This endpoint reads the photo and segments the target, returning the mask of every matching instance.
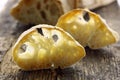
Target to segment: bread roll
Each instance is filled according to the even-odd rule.
[[[11,10],[11,15],[16,19],[23,23],[27,24],[31,23],[29,24],[50,24],[55,25],[57,21],[58,18],[64,13],[72,9],[73,9],[73,7],[69,5],[73,5],[68,3],[69,0],[28,0],[30,1],[26,0],[20,0]]]
[[[79,43],[85,47],[88,46],[93,49],[97,49],[108,45],[113,43],[117,42],[119,37],[117,32],[116,32],[109,27],[103,18],[97,14],[90,11],[86,9],[76,9],[74,10],[73,10],[61,16],[58,20],[58,22],[56,26],[57,26],[63,29],[71,34]]]
[[[38,25],[22,33],[21,35],[14,46],[12,50],[13,56],[13,58],[16,63],[21,69],[26,70],[36,70],[41,69],[56,68],[60,67],[61,68],[65,68],[69,66],[70,66],[75,63],[81,59],[85,56],[85,51],[83,47],[71,36],[70,37],[69,33],[68,33],[57,27],[48,25]]]

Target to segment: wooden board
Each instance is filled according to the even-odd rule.
[[[17,0],[9,0],[9,5],[7,5],[5,11],[3,11],[0,15],[0,63],[1,61],[0,68],[0,80],[120,80],[120,41],[117,43],[100,49],[94,50],[87,48],[86,49],[87,54],[85,58],[78,62],[74,65],[68,68],[62,70],[58,69],[54,70],[49,69],[45,70],[32,71],[26,72],[28,71],[23,71],[16,65],[12,59],[11,51],[11,47],[14,43],[20,34],[21,33],[25,30],[29,28],[32,25],[26,25],[19,23],[12,18],[9,13],[9,11],[11,7],[16,1]],[[107,22],[110,26],[112,28],[118,32],[120,35],[120,10],[115,1],[115,3],[109,5],[105,7],[97,8],[99,9],[94,10],[95,12],[100,14],[103,18],[105,18]],[[4,57],[3,59],[3,55],[5,55]]]

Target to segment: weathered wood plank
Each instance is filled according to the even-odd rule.
[[[1,64],[0,73],[0,80],[120,80],[120,41],[117,43],[97,50],[92,50],[88,48],[86,48],[86,50],[87,54],[85,58],[78,62],[74,65],[66,69],[60,70],[58,69],[54,70],[46,69],[48,70],[30,71],[29,72],[23,71],[16,65],[12,59],[11,50],[10,45],[16,40],[20,33],[27,29],[29,27],[28,25],[26,26],[22,24],[16,22],[9,14],[9,10],[12,5],[16,0],[10,0],[9,3],[10,5],[8,6],[9,8],[5,8],[8,10],[6,10],[7,12],[4,11],[0,17],[0,38],[4,38],[6,39],[2,39],[1,42],[6,41],[1,45],[8,45],[7,47],[1,46],[0,51],[1,52],[0,54],[2,54],[6,53],[3,60]],[[94,11],[98,13],[103,17],[104,17],[110,26],[120,34],[120,14],[120,10],[115,2],[112,4],[105,7],[100,8]]]
[[[73,80],[79,80],[79,75],[77,74],[81,71],[75,71],[72,67],[65,69],[64,69],[60,71],[59,70],[59,69],[54,70],[50,69],[35,71],[28,71],[30,72],[19,70],[21,69],[17,66],[16,65],[12,59],[11,53],[11,49],[10,49],[5,56],[3,61],[4,61],[1,66],[1,70],[2,74],[1,77],[2,75],[2,79],[7,80],[54,80],[58,79]]]

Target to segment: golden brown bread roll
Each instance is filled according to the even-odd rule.
[[[63,29],[71,34],[79,43],[85,47],[86,46],[88,46],[93,49],[97,49],[113,43],[117,42],[119,37],[117,32],[116,32],[109,27],[106,23],[104,19],[102,19],[99,15],[92,12],[86,9],[76,9],[74,10],[73,10],[65,14],[58,19],[58,22],[56,26],[57,26]]]
[[[21,35],[14,46],[12,50],[14,60],[21,69],[26,70],[36,70],[41,69],[56,68],[60,67],[61,68],[65,68],[73,64],[81,59],[85,56],[85,51],[83,47],[71,36],[70,37],[69,33],[68,33],[57,27],[55,28],[54,26],[46,25],[38,25],[22,33]]]

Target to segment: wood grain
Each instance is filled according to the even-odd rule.
[[[16,65],[12,59],[11,51],[11,47],[14,43],[20,34],[21,33],[25,30],[29,28],[32,25],[26,25],[19,23],[12,18],[9,13],[10,8],[16,0],[9,0],[9,4],[10,5],[6,6],[6,10],[0,15],[0,38],[6,38],[0,40],[0,44],[4,45],[8,45],[7,48],[4,46],[0,46],[0,54],[3,58],[3,55],[5,55],[3,59],[1,60],[0,69],[0,80],[120,80],[120,40],[118,43],[104,47],[100,49],[94,50],[92,50],[87,47],[86,46],[86,50],[87,54],[85,58],[78,62],[74,65],[62,70],[58,69],[54,70],[50,69],[34,71],[23,71]],[[104,18],[105,18],[107,22],[110,26],[112,28],[118,32],[120,35],[120,8],[118,8],[116,1],[115,3],[108,5],[109,6],[99,8],[95,10],[92,10],[99,14]]]

